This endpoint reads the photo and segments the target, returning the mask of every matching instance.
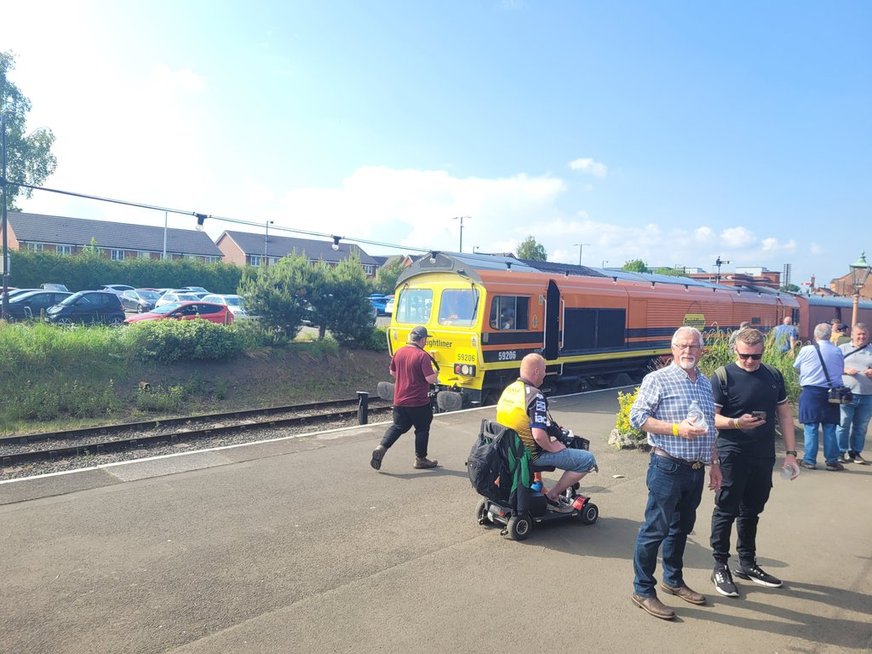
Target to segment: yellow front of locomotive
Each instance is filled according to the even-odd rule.
[[[408,341],[409,332],[419,324],[427,328],[429,336],[425,349],[433,356],[439,367],[438,382],[440,407],[444,403],[450,408],[459,408],[460,398],[452,398],[442,393],[455,393],[462,397],[463,406],[478,405],[481,401],[481,392],[484,375],[480,342],[486,295],[484,287],[457,273],[425,273],[411,277],[399,285],[395,293],[395,302],[388,337],[391,354]]]

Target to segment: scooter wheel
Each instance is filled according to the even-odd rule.
[[[580,517],[582,523],[588,525],[593,524],[597,521],[599,513],[598,508],[594,503],[586,503],[582,509]]]
[[[481,499],[478,503],[476,509],[476,519],[479,525],[489,526],[491,524],[488,518],[487,503],[487,499]]]
[[[532,525],[531,519],[527,515],[519,516],[515,515],[510,518],[506,528],[509,539],[521,541],[526,539],[531,531]]]

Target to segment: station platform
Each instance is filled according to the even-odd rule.
[[[707,606],[693,606],[662,592],[659,597],[678,612],[675,622],[657,620],[631,604],[633,546],[646,500],[645,478],[648,454],[610,449],[606,443],[617,410],[616,389],[551,399],[555,420],[589,439],[601,470],[582,481],[582,491],[600,506],[600,520],[592,527],[566,522],[534,530],[527,541],[513,542],[478,524],[473,515],[478,498],[468,481],[464,464],[482,417],[494,417],[493,407],[435,416],[429,455],[441,464],[436,470],[414,470],[413,434],[405,434],[385,458],[380,473],[369,468],[370,453],[386,429],[383,423],[256,444],[120,464],[88,471],[0,484],[0,653],[99,653],[470,652],[857,652],[872,651],[872,466],[848,466],[847,472],[806,471],[793,483],[774,475],[772,497],[761,519],[758,540],[760,565],[786,582],[782,589],[766,589],[738,579],[740,599],[717,596],[709,579],[712,562],[708,543],[713,494],[706,490],[685,555],[685,581],[708,598]]]

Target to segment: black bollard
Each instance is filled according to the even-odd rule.
[[[357,392],[358,400],[358,421],[360,425],[368,424],[368,399],[369,395],[368,392],[360,391]]]

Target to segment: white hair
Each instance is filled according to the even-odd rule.
[[[832,333],[832,326],[828,323],[821,323],[815,326],[814,333],[814,338],[819,341],[825,341],[830,340]]]
[[[674,333],[671,341],[672,345],[676,345],[679,337],[683,334],[692,334],[701,348],[704,344],[704,338],[702,333],[696,328],[688,326],[681,327]]]

